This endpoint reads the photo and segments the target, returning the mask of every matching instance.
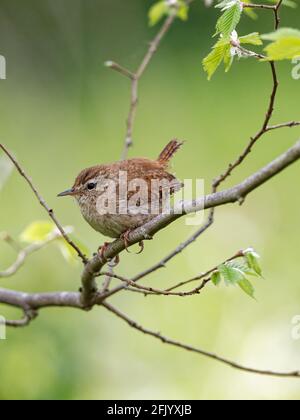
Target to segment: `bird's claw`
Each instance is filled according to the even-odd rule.
[[[131,231],[132,230],[128,230],[121,235],[121,239],[123,239],[124,240],[125,248],[128,253],[132,253],[129,250],[130,243],[129,238]],[[142,241],[139,242],[140,250],[137,254],[138,255],[142,253],[144,249],[144,242]]]
[[[105,242],[103,245],[98,248],[98,255],[102,261],[106,258],[104,256],[107,249],[110,244],[111,243]]]

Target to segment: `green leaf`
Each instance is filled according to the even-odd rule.
[[[228,52],[229,42],[228,40],[227,43],[224,39],[220,39],[213,47],[211,52],[209,54],[203,61],[203,66],[208,76],[208,80],[210,80],[213,75],[222,62],[225,57],[226,53]]]
[[[225,72],[228,72],[233,64],[234,58],[231,54],[230,49],[230,45],[228,45],[226,50],[224,56]]]
[[[216,26],[216,35],[218,34],[222,34],[225,38],[229,38],[231,34],[236,28],[241,18],[242,13],[243,9],[240,2],[236,2],[233,6],[226,10],[223,14],[218,20]]]
[[[249,296],[253,298],[255,297],[255,290],[253,286],[250,281],[245,278],[245,279],[242,280],[238,282],[239,287]]]
[[[156,25],[168,12],[169,9],[166,2],[163,0],[156,3],[150,8],[148,16],[149,18],[149,25],[152,26]]]
[[[291,0],[283,0],[283,5],[284,5],[291,8],[296,9],[298,6],[296,2]]]
[[[212,274],[211,280],[215,286],[217,286],[221,283],[222,279],[222,277],[219,271],[217,271]]]
[[[181,20],[186,21],[188,20],[188,16],[189,8],[187,4],[183,1],[180,1],[177,15]]]
[[[60,238],[56,243],[63,256],[68,263],[72,265],[74,265],[78,263],[79,262],[77,253],[74,248],[67,243],[64,239],[65,238]],[[76,237],[75,239],[73,235],[69,237],[79,248],[84,255],[88,255],[89,251],[85,245],[83,245]]]
[[[184,21],[188,20],[188,15],[189,7],[184,0],[177,0],[177,5],[173,6],[168,4],[165,0],[161,0],[153,5],[150,9],[148,14],[149,20],[149,25],[152,26],[156,25],[163,17],[171,13],[175,8],[176,11],[175,6],[178,10],[177,11],[177,17]]]
[[[261,45],[263,44],[263,43],[259,34],[260,33],[255,32],[244,36],[239,37],[239,40],[241,44]]]
[[[231,263],[227,263],[225,264],[224,264],[219,267],[219,271],[227,284],[233,284],[233,285],[245,279],[245,275],[243,271],[239,268],[235,266]]]
[[[258,254],[253,250],[250,250],[245,253],[246,260],[249,267],[249,268],[253,270],[257,275],[262,276],[262,270],[260,266],[259,258],[260,258]]]
[[[53,222],[43,221],[36,221],[32,223],[21,233],[20,238],[23,241],[28,243],[43,242],[48,239],[50,234],[53,233],[56,228],[56,227]]]
[[[300,57],[300,31],[295,29],[289,28],[283,28],[272,33],[263,35],[262,38],[273,42],[268,45],[265,49],[267,53],[267,58],[272,61],[287,60],[291,60],[295,58]]]

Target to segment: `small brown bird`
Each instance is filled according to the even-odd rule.
[[[83,216],[92,228],[106,236],[113,238],[123,237],[127,247],[128,236],[131,231],[141,226],[155,217],[168,207],[168,202],[171,195],[183,186],[168,170],[170,161],[183,143],[173,139],[164,149],[156,161],[144,158],[136,158],[104,165],[95,166],[84,170],[78,175],[72,188],[59,194],[59,197],[72,196],[76,198]]]

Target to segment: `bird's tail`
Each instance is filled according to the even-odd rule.
[[[161,153],[158,158],[158,160],[162,165],[167,166],[170,161],[174,155],[180,148],[183,144],[183,142],[181,142],[175,139],[168,143]]]

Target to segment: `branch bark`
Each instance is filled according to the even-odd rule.
[[[230,360],[217,355],[199,348],[176,341],[165,336],[158,332],[153,331],[142,326],[133,320],[123,313],[118,309],[111,305],[107,303],[103,303],[103,307],[104,307],[120,319],[128,324],[129,326],[146,335],[148,335],[166,344],[180,348],[191,352],[196,353],[224,364],[238,370],[249,373],[262,375],[267,376],[281,377],[290,378],[300,378],[300,371],[286,372],[279,372],[268,370],[261,370],[247,367]]]

